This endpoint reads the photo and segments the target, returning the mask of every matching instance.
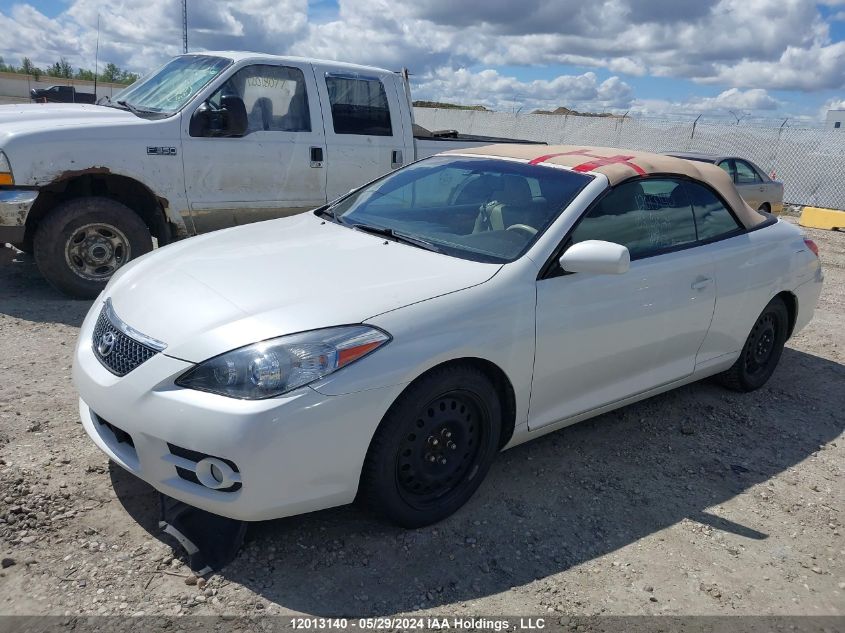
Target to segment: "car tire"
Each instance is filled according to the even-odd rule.
[[[744,345],[739,357],[731,368],[717,377],[725,387],[736,391],[747,392],[758,389],[766,383],[774,371],[780,359],[787,336],[789,325],[789,313],[783,300],[776,296],[766,307],[756,321]]]
[[[452,514],[467,502],[484,479],[499,449],[502,415],[500,402],[493,383],[483,372],[469,365],[454,365],[433,370],[410,385],[388,410],[373,437],[363,467],[359,498],[372,509],[402,527],[417,528],[437,522]]]
[[[68,295],[79,298],[94,298],[102,291],[111,275],[121,266],[130,260],[151,251],[153,246],[150,231],[138,215],[128,207],[112,199],[103,197],[85,197],[69,200],[59,205],[44,218],[37,228],[33,243],[35,261],[42,274],[55,288]]]
[[[767,203],[763,203],[758,209],[758,211],[767,213],[771,213],[771,208],[769,204]]]

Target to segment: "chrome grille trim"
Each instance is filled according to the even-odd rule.
[[[112,305],[111,298],[105,300],[103,310],[112,325],[128,337],[142,344],[159,352],[163,351],[167,346],[166,344],[142,333],[136,330],[121,320],[116,314]]]
[[[109,299],[107,299],[96,322],[92,338],[92,349],[99,362],[108,370],[115,375],[124,376],[166,348],[165,344],[139,332],[118,318]],[[108,352],[101,352],[100,343],[108,334],[110,342]]]

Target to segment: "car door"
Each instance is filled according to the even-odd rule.
[[[314,154],[323,152],[325,147],[319,100],[310,64],[287,62],[283,64],[257,63],[242,67],[216,87],[207,101],[214,110],[224,95],[234,95],[243,99],[248,121],[247,131],[242,137],[191,136],[188,116],[183,122],[183,158],[185,171],[186,191],[197,231],[201,232],[299,213],[325,203],[325,170],[321,161],[313,161]]]
[[[694,371],[696,354],[707,333],[715,305],[714,265],[710,256],[697,247],[695,225],[690,204],[681,181],[665,178],[637,179],[617,186],[586,212],[567,239],[572,243],[594,238],[626,245],[632,257],[630,270],[622,275],[566,274],[555,264],[553,271],[537,282],[535,365],[528,425],[532,430],[584,413],[688,376]]]
[[[336,66],[314,64],[314,70],[324,109],[325,136],[328,149],[326,157],[327,179],[327,198],[331,200],[400,166],[405,162],[405,138],[401,114],[402,106],[395,90],[388,90],[380,77],[376,75],[370,76],[352,72],[339,72]]]
[[[755,168],[745,161],[740,159],[734,159],[735,171],[735,184],[737,189],[742,197],[752,208],[757,209],[763,205],[766,200],[766,186],[762,178]]]

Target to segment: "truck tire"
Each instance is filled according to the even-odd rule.
[[[43,276],[59,291],[76,298],[94,298],[102,291],[111,275],[126,262],[152,250],[152,239],[149,229],[137,214],[125,205],[106,197],[83,197],[62,202],[42,220],[36,230],[33,244],[35,261]]]

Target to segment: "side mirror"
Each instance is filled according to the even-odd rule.
[[[246,133],[248,126],[248,119],[244,102],[241,98],[235,95],[223,95],[219,109],[213,109],[207,102],[202,104],[194,111],[189,123],[189,135],[193,137],[207,137],[211,136],[218,137],[242,136]]]
[[[192,137],[202,137],[210,135],[211,119],[211,109],[207,103],[203,103],[196,109],[191,117],[189,124],[189,135]]]
[[[622,274],[628,272],[630,265],[630,255],[627,247],[614,243],[597,240],[588,240],[571,245],[559,259],[560,265],[564,271],[575,273],[614,274]]]
[[[221,99],[221,109],[224,114],[224,119],[225,125],[224,130],[224,134],[228,136],[243,136],[246,132],[248,128],[248,118],[244,102],[241,98],[235,95],[224,95]]]

